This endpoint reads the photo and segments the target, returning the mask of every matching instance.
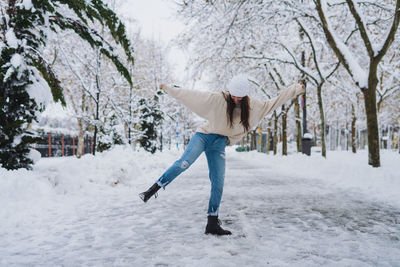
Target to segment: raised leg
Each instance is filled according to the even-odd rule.
[[[184,153],[181,158],[174,163],[157,181],[158,185],[164,188],[176,178],[177,176],[190,167],[201,154],[205,149],[206,145],[206,141],[203,134],[197,132],[191,139]]]

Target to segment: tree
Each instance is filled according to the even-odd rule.
[[[287,147],[287,115],[292,105],[296,102],[298,102],[297,99],[292,101],[291,103],[287,108],[284,103],[281,108],[281,111],[278,115],[276,111],[275,110],[273,114],[274,120],[274,154],[276,154],[277,150],[276,145],[277,147],[277,130],[278,118],[282,116],[282,139],[281,137],[282,143],[282,155],[286,155],[288,154]],[[274,83],[278,91],[278,93],[281,89],[281,86],[286,86],[286,83],[283,81],[282,76],[277,70],[275,67],[273,69],[276,76],[277,76],[276,79],[272,73],[273,72],[269,72],[269,75]]]
[[[160,146],[160,143],[158,139],[159,126],[161,125],[163,118],[163,114],[160,108],[158,101],[158,95],[156,95],[152,98],[143,98],[139,101],[140,107],[140,118],[141,118],[139,126],[142,132],[142,136],[139,140],[139,142],[143,148],[147,151],[151,152],[153,155]]]
[[[32,162],[27,156],[33,141],[32,134],[27,131],[29,123],[36,119],[36,112],[45,107],[46,103],[51,102],[50,95],[54,100],[65,104],[63,92],[56,74],[53,70],[51,64],[44,58],[43,49],[46,45],[48,35],[51,31],[56,32],[70,29],[94,47],[98,47],[101,53],[110,59],[124,77],[131,83],[129,73],[114,50],[116,50],[94,30],[89,25],[95,21],[99,22],[109,29],[114,40],[123,48],[129,62],[133,62],[133,51],[129,41],[126,37],[124,24],[120,22],[115,13],[111,10],[100,0],[83,1],[75,0],[39,0],[25,1],[9,0],[0,2],[2,18],[0,26],[1,30],[0,49],[1,56],[0,63],[0,100],[1,106],[0,115],[1,121],[0,142],[0,164],[7,169],[30,168]]]
[[[139,31],[133,29],[129,34],[129,38],[135,45],[135,64],[129,64],[129,72],[132,80],[132,84],[127,83],[122,76],[117,73],[115,68],[107,58],[98,56],[97,50],[91,49],[83,42],[77,39],[73,34],[63,35],[57,35],[54,48],[58,55],[54,66],[60,73],[62,84],[67,90],[66,102],[74,107],[75,114],[82,138],[85,130],[93,131],[96,125],[101,129],[97,134],[101,143],[101,149],[111,148],[114,144],[120,144],[118,140],[106,135],[117,132],[121,136],[123,143],[135,144],[143,136],[139,126],[142,121],[139,100],[153,97],[160,83],[172,81],[171,68],[165,57],[166,51],[156,41],[144,40]],[[109,34],[105,28],[102,32],[104,38],[109,39]],[[168,114],[174,114],[174,112],[164,112]],[[122,55],[123,51],[116,51]],[[169,99],[163,96],[162,100]]]
[[[367,19],[364,16],[361,8],[364,3],[350,0],[345,1],[355,22],[362,42],[364,44],[369,61],[367,70],[363,69],[360,65],[356,55],[352,53],[351,49],[344,43],[337,34],[329,18],[328,6],[326,1],[314,0],[323,31],[329,44],[334,52],[360,89],[364,97],[364,101],[367,118],[368,140],[369,159],[368,163],[374,167],[380,167],[379,136],[379,130],[377,114],[377,108],[376,91],[379,80],[377,74],[379,64],[389,49],[394,40],[400,21],[400,0],[397,0],[394,9],[390,10],[393,17],[391,24],[387,29],[382,43],[379,45],[372,43],[377,34],[372,35],[368,31]],[[379,8],[383,12],[388,13],[388,11],[377,3]],[[374,22],[378,25],[380,23]]]
[[[121,126],[124,126],[120,124],[118,117],[115,114],[113,114],[110,116],[105,117],[106,121],[102,123],[102,124],[99,128],[100,135],[99,136],[98,143],[97,148],[96,146],[97,151],[101,152],[109,149],[115,145],[120,145],[124,144],[123,131],[123,127],[121,130]]]
[[[93,155],[97,150],[98,128],[103,127],[102,122],[106,121],[101,117],[107,99],[103,97],[113,91],[113,80],[118,80],[120,75],[114,70],[115,68],[109,60],[100,53],[99,48],[92,49],[80,40],[76,40],[76,36],[73,35],[57,36],[57,46],[54,48],[59,54],[56,61],[55,68],[60,71],[63,85],[66,89],[68,97],[66,102],[72,104],[77,116],[79,130],[78,143],[78,158],[82,155],[84,131],[84,123],[89,128],[94,128],[93,141]],[[103,36],[105,36],[104,30],[101,30]],[[104,129],[100,134],[105,133]]]

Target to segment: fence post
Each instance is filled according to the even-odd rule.
[[[48,142],[49,146],[48,144],[49,150],[49,157],[51,157],[51,133],[48,133]]]
[[[61,156],[64,156],[64,135],[63,133],[61,137],[62,147]]]

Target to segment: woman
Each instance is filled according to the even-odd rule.
[[[211,193],[208,208],[208,222],[206,227],[205,234],[224,235],[230,235],[231,232],[222,228],[218,219],[218,212],[222,196],[225,170],[225,146],[237,143],[247,132],[258,124],[261,119],[281,105],[300,94],[304,93],[304,87],[299,84],[294,84],[285,90],[277,97],[268,101],[262,101],[249,97],[248,93],[250,85],[246,75],[237,75],[228,83],[228,92],[205,92],[190,90],[184,90],[162,84],[160,88],[193,111],[201,117],[208,121],[198,128],[195,134],[191,139],[182,157],[171,166],[157,181],[157,182],[146,191],[139,195],[145,203],[162,187],[164,188],[181,173],[187,169],[204,151],[208,160],[209,173],[211,184]]]

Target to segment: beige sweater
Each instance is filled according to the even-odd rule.
[[[232,145],[238,142],[246,133],[244,128],[240,121],[241,110],[239,106],[234,109],[233,118],[233,127],[231,128],[226,115],[227,104],[222,92],[209,92],[193,90],[188,90],[172,87],[165,88],[169,95],[173,97],[201,117],[207,120],[207,121],[197,129],[197,132],[206,133],[213,133],[223,135],[229,137],[229,145]],[[289,100],[304,92],[300,84],[293,84],[282,92],[276,97],[267,101],[262,101],[250,97],[250,108],[249,123],[250,129],[254,128],[264,117]]]

